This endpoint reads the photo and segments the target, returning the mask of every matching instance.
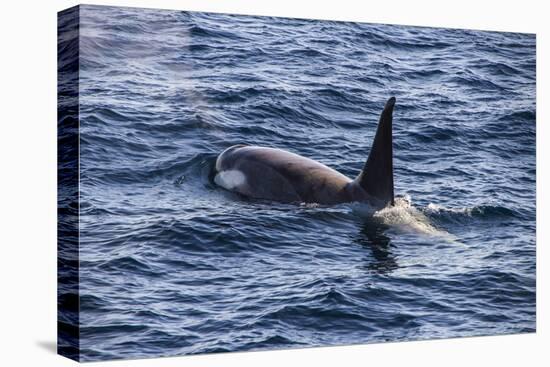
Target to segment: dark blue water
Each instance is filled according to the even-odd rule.
[[[531,332],[535,331],[535,35],[520,34],[120,8],[85,6],[81,8],[80,75],[81,240],[80,244],[81,344],[84,360],[222,352]],[[366,160],[383,104],[392,94],[398,98],[394,114],[395,191],[399,198],[396,207],[373,213],[359,203],[334,206],[290,205],[242,199],[213,185],[211,173],[217,154],[231,145],[243,143],[277,147],[310,157],[354,178]]]

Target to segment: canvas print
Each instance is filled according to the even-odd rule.
[[[535,332],[536,326],[536,202],[535,198],[536,64],[536,36],[532,34],[162,10],[82,5],[58,13],[58,350],[61,355],[83,361],[374,343]]]

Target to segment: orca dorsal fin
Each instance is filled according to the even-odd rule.
[[[393,157],[392,136],[392,118],[394,106],[396,101],[395,97],[391,97],[386,103],[380,117],[375,137],[367,160],[362,171],[356,179],[356,181],[365,192],[381,206],[394,205]]]

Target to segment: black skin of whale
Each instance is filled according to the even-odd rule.
[[[386,103],[380,117],[376,134],[367,160],[362,170],[355,179],[351,179],[331,168],[317,161],[280,149],[256,146],[236,145],[225,150],[217,158],[215,172],[215,182],[222,187],[250,198],[269,200],[286,203],[314,203],[330,205],[351,202],[366,202],[379,209],[394,204],[392,128],[393,111],[396,99],[392,97]]]

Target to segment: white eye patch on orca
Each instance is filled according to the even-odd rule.
[[[228,190],[236,188],[242,185],[246,182],[246,178],[242,171],[236,170],[228,170],[226,171],[222,171],[216,174],[214,178],[214,182],[218,185]]]

